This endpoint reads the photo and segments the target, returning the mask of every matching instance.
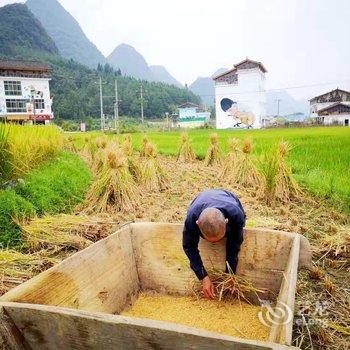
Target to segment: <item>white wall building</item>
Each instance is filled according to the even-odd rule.
[[[261,128],[263,119],[266,117],[266,104],[265,77],[266,69],[262,63],[251,60],[247,59],[237,64],[230,70],[217,76],[213,77],[215,84],[216,127],[217,129],[236,128]]]
[[[9,122],[48,124],[53,118],[52,107],[49,85],[51,68],[41,62],[33,61],[9,60],[0,60],[0,118]]]
[[[186,102],[178,107],[179,115],[178,119],[178,123],[179,127],[184,128],[194,128],[204,126],[206,122],[209,122],[210,118],[210,112],[206,111],[202,109],[197,105],[189,102]]]
[[[336,89],[321,95],[315,97],[310,100],[310,117],[314,119],[317,122],[324,125],[339,124],[346,126],[350,126],[350,92],[340,89]]]

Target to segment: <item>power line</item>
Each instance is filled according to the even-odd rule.
[[[321,83],[304,85],[285,87],[275,88],[271,89],[259,90],[254,90],[242,92],[236,92],[228,93],[231,95],[240,95],[252,93],[266,92],[275,91],[287,90],[303,88],[321,86],[328,85],[345,83],[346,82],[350,82],[350,78],[345,80],[340,81]],[[202,94],[199,96],[214,96],[212,97],[219,96],[226,96],[227,94]]]

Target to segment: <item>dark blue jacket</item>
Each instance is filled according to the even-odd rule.
[[[207,274],[202,262],[198,248],[199,239],[203,236],[196,222],[203,210],[210,207],[219,209],[228,220],[225,237],[227,237],[226,250],[226,259],[233,271],[236,271],[238,260],[238,255],[243,239],[243,228],[245,224],[246,216],[244,210],[240,201],[235,194],[225,190],[217,189],[212,190],[207,190],[199,194],[192,202],[188,210],[183,232],[183,248],[190,261],[190,266],[195,273],[199,280],[202,280]]]

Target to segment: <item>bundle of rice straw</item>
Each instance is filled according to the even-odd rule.
[[[132,175],[135,181],[135,182],[140,183],[142,178],[141,161],[137,155],[134,152],[131,135],[127,134],[128,135],[125,135],[124,141],[122,145],[122,149],[124,153],[127,157],[127,160],[129,171]]]
[[[26,224],[21,226],[26,243],[31,251],[43,249],[75,249],[80,250],[99,240],[108,236],[115,224],[113,220],[108,216],[95,216],[59,214],[60,215],[37,217]]]
[[[289,143],[284,141],[281,141],[278,146],[277,159],[277,165],[278,163],[276,178],[276,189],[275,194],[278,199],[285,202],[289,201],[291,197],[295,197],[302,192],[301,189],[293,177],[291,167],[286,163],[286,158],[291,149],[292,149]]]
[[[195,160],[196,158],[195,154],[192,147],[189,137],[187,133],[182,133],[181,136],[181,144],[178,153],[177,160],[180,161],[187,162],[191,162]]]
[[[147,145],[151,142],[150,141],[147,136],[148,135],[144,135],[142,139],[141,147],[140,152],[140,156],[144,157],[145,155],[146,157],[146,149]]]
[[[293,177],[291,168],[286,162],[286,157],[291,149],[291,147],[287,142],[281,141],[278,145],[277,151],[266,153],[261,164],[261,168],[264,179],[264,193],[267,204],[273,204],[277,200],[286,203],[292,198],[303,192]]]
[[[222,153],[219,147],[218,142],[218,136],[215,132],[210,135],[210,140],[211,144],[207,152],[206,159],[205,157],[205,162],[207,166],[209,165],[220,164],[222,160]]]
[[[239,148],[239,140],[235,138],[231,138],[229,141],[229,151],[223,162],[222,177],[229,178],[230,178],[235,175],[234,174],[234,170],[236,166],[236,163],[241,155],[240,152],[241,152]],[[233,180],[235,179],[230,179]]]
[[[232,172],[230,177],[235,183],[239,183],[243,186],[256,188],[261,189],[263,183],[263,179],[256,167],[252,157],[252,153],[253,145],[251,139],[245,139],[242,146],[242,151],[237,159],[234,164],[235,165]]]
[[[128,135],[125,135],[123,145],[122,143],[122,148],[126,156],[131,157],[133,155],[134,149],[133,151],[132,139],[130,134],[126,134]]]
[[[220,301],[224,299],[238,299],[239,301],[244,300],[249,303],[250,302],[245,295],[253,293],[257,296],[257,293],[265,293],[266,290],[254,287],[252,283],[246,278],[234,274],[228,263],[227,264],[228,271],[227,273],[217,269],[213,269],[208,273],[214,286],[217,294]]]
[[[167,186],[167,176],[164,170],[160,164],[157,151],[155,146],[150,142],[145,144],[143,152],[144,156],[142,160],[141,167],[142,174],[141,175],[141,182],[147,190],[153,191],[164,190]]]
[[[127,159],[121,150],[115,147],[110,147],[104,153],[104,158],[101,166],[97,173],[96,177],[87,195],[86,201],[87,205],[87,211],[96,213],[105,212],[116,212],[124,210],[133,210],[137,204],[140,193],[138,188],[129,170]]]
[[[98,148],[105,149],[107,147],[108,141],[106,137],[104,136],[100,136],[95,139],[95,143],[97,147]]]

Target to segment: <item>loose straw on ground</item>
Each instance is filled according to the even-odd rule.
[[[108,215],[100,216],[75,215],[63,214],[51,216],[45,216],[40,218],[36,218],[21,227],[26,244],[30,250],[51,249],[55,250],[64,248],[67,249],[73,248],[78,250],[86,247],[92,243],[108,236],[112,229],[115,223]]]

